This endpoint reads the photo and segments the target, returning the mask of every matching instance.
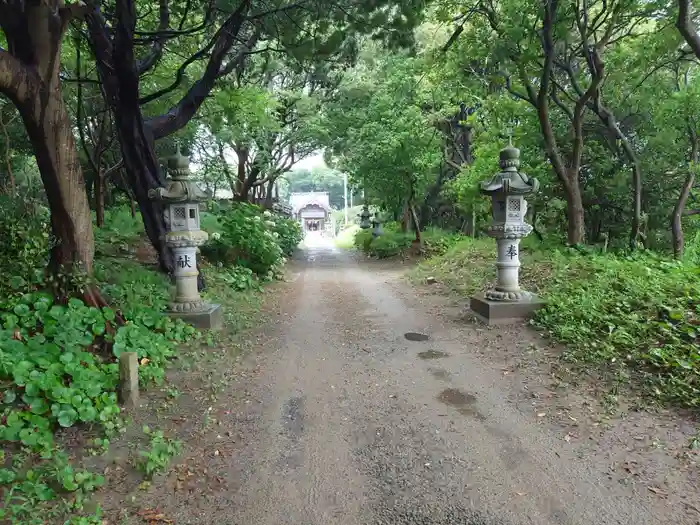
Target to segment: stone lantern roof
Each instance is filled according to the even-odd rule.
[[[525,173],[519,171],[520,161],[520,150],[511,144],[501,150],[499,155],[500,159],[499,164],[502,171],[496,174],[491,180],[480,183],[480,191],[485,194],[502,193],[514,195],[524,195],[538,191],[539,183],[537,179],[528,177]]]
[[[149,197],[155,200],[164,202],[168,204],[173,203],[181,203],[185,202],[194,203],[203,202],[211,197],[208,193],[199,188],[196,182],[190,178],[191,174],[189,167],[189,158],[180,154],[180,149],[178,144],[176,153],[167,160],[167,169],[169,177],[165,188],[158,188],[149,190]]]

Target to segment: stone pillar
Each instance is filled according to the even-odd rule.
[[[197,246],[178,246],[173,248],[175,263],[175,268],[174,273],[176,288],[175,303],[189,303],[193,304],[201,301],[197,285],[198,272],[196,262],[196,258]]]
[[[526,195],[536,192],[539,187],[539,182],[518,171],[520,150],[510,145],[500,152],[500,171],[491,180],[481,183],[480,190],[483,194],[490,195],[492,202],[492,222],[487,231],[496,241],[496,285],[482,296],[471,297],[470,306],[476,317],[488,324],[512,322],[527,316],[543,304],[533,293],[522,290],[519,285],[520,253],[520,240],[532,231],[532,226],[524,222],[527,209]]]

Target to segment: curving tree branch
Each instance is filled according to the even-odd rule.
[[[698,59],[700,59],[700,37],[696,31],[691,11],[691,0],[678,0],[679,10],[676,22],[676,26],[686,42],[692,50]]]

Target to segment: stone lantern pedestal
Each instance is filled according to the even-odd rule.
[[[207,241],[209,235],[200,229],[200,216],[199,203],[207,199],[207,195],[190,178],[189,159],[181,155],[178,147],[177,154],[168,160],[167,165],[169,177],[167,187],[148,191],[150,198],[166,204],[165,217],[169,232],[165,235],[165,243],[173,250],[175,266],[174,275],[176,292],[173,300],[168,306],[167,315],[180,318],[198,328],[219,330],[222,326],[222,313],[220,305],[207,303],[200,296],[197,284],[198,273],[196,260],[198,247]]]
[[[516,321],[529,316],[544,303],[533,294],[521,289],[519,285],[520,253],[519,246],[520,240],[531,233],[533,227],[525,222],[527,208],[526,195],[536,192],[539,187],[539,182],[518,171],[520,150],[510,145],[500,152],[500,171],[491,180],[480,183],[480,191],[492,198],[492,222],[487,231],[488,235],[496,239],[497,249],[497,260],[496,265],[497,281],[495,287],[484,294],[473,296],[470,301],[471,310],[480,320],[487,324],[502,324]]]

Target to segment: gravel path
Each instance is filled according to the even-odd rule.
[[[359,265],[347,255],[319,242],[303,251],[292,282],[286,286],[275,321],[268,324],[250,372],[244,402],[235,399],[231,423],[236,429],[235,451],[216,459],[226,486],[195,506],[180,502],[176,523],[238,525],[507,525],[528,524],[549,525],[664,524],[697,523],[644,489],[618,483],[603,472],[599,460],[581,453],[534,414],[514,404],[502,373],[484,361],[475,347],[474,329],[450,324],[403,297],[389,277],[369,265]],[[408,333],[426,334],[427,340],[416,337]]]

